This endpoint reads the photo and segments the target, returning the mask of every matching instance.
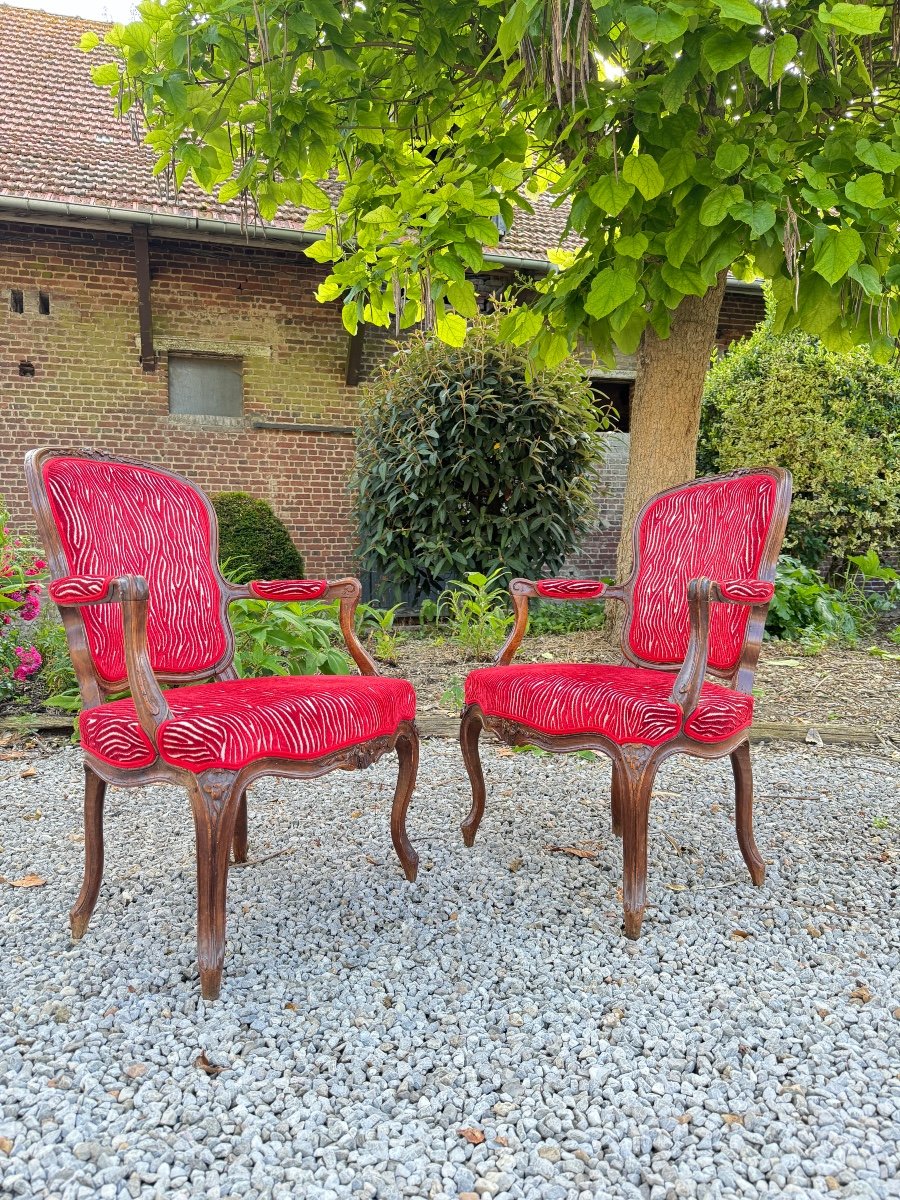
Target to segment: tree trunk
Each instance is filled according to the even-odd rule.
[[[622,528],[617,555],[617,576],[620,581],[628,577],[632,564],[632,526],[641,507],[655,493],[695,477],[702,391],[713,348],[728,271],[721,271],[716,285],[702,297],[686,296],[674,314],[669,338],[662,341],[650,327],[645,331],[638,352],[638,365],[631,411],[629,460],[624,500]]]

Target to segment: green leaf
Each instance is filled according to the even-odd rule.
[[[632,235],[619,236],[614,245],[617,254],[630,258],[641,259],[649,244],[649,240],[642,232]]]
[[[893,174],[900,166],[900,153],[883,143],[873,143],[867,139],[861,139],[856,142],[856,152],[860,161],[884,174]]]
[[[91,73],[91,77],[94,83],[101,87],[115,85],[119,80],[119,69],[115,63],[108,63],[92,68]]]
[[[857,262],[863,251],[863,243],[859,234],[852,228],[833,229],[829,228],[821,241],[815,254],[813,270],[822,276],[828,283],[833,284],[845,276],[852,265]]]
[[[737,172],[746,161],[750,153],[749,147],[742,143],[722,143],[715,152],[715,160],[716,166],[729,175]]]
[[[844,190],[848,199],[865,208],[877,207],[884,202],[884,181],[882,175],[877,173],[869,173],[847,183]]]
[[[765,202],[754,202],[744,201],[730,208],[731,215],[736,219],[750,226],[755,236],[759,237],[774,226],[776,219],[776,212],[774,206]]]
[[[843,2],[835,4],[829,9],[824,3],[820,5],[818,12],[819,19],[822,24],[829,25],[851,34],[860,35],[872,35],[879,31],[887,10],[883,7],[872,7],[867,3],[859,4]]]
[[[873,296],[881,295],[883,289],[878,271],[871,264],[863,263],[852,266],[848,273],[849,277],[859,283],[868,296]]]
[[[330,239],[326,238],[322,238],[311,243],[305,250],[305,255],[310,258],[318,262],[322,263],[331,261],[333,257],[333,252]]]
[[[762,17],[760,10],[748,0],[717,0],[717,6],[724,18],[735,20],[747,24],[760,25]]]
[[[743,200],[743,190],[737,185],[717,187],[707,194],[701,205],[699,216],[700,223],[705,226],[711,227],[721,224],[729,214],[731,208]]]
[[[696,162],[696,157],[692,152],[684,149],[676,148],[665,152],[659,164],[664,176],[667,188],[671,190],[689,178]]]
[[[448,285],[447,294],[454,308],[464,317],[474,318],[478,313],[474,286],[468,279],[463,282],[452,282]]]
[[[643,42],[652,42],[656,36],[658,17],[657,13],[653,9],[643,6],[631,6],[624,10],[624,19],[628,30],[634,37]]]
[[[619,214],[634,194],[635,188],[632,184],[610,175],[602,178],[590,187],[588,194],[593,204],[608,214],[614,216]]]
[[[704,296],[710,287],[704,280],[698,268],[688,267],[675,268],[671,263],[663,263],[661,270],[662,277],[668,286],[685,295]]]
[[[497,39],[497,43],[504,60],[510,60],[518,50],[528,24],[529,14],[527,5],[524,0],[516,0],[504,18]]]
[[[303,0],[303,7],[318,23],[336,28],[340,28],[343,22],[343,18],[335,5],[329,0]]]
[[[355,301],[342,306],[342,322],[344,327],[351,336],[356,335],[358,328],[358,307]]]
[[[622,169],[622,175],[627,182],[634,185],[643,197],[648,200],[653,199],[661,193],[665,186],[665,181],[657,163],[650,155],[640,154],[636,156],[630,155],[625,158]]]
[[[100,38],[96,32],[92,31],[87,31],[82,36],[79,42],[79,49],[85,52],[89,52],[96,48],[100,43]]]
[[[788,64],[797,53],[798,41],[792,34],[783,34],[772,42],[756,46],[749,56],[750,67],[764,83],[771,86],[779,80]]]
[[[435,322],[435,333],[439,339],[450,346],[459,347],[463,346],[466,340],[467,324],[465,318],[454,312],[446,311],[442,314],[437,314]]]
[[[585,312],[598,319],[607,315],[631,298],[637,287],[636,277],[627,270],[606,268],[593,277],[589,293],[584,304]]]
[[[723,30],[704,40],[702,47],[703,55],[710,67],[717,73],[729,69],[745,59],[753,48],[753,43],[743,34],[729,30]]]

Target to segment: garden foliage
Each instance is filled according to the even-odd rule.
[[[0,701],[15,696],[22,686],[41,666],[41,654],[32,646],[24,645],[19,622],[32,622],[40,611],[38,580],[47,564],[9,530],[7,514],[0,503]]]
[[[743,465],[774,463],[788,468],[793,473],[794,493],[785,547],[801,561],[832,576],[844,567],[847,557],[875,545],[886,551],[900,544],[900,369],[894,364],[878,365],[865,347],[842,353],[827,350],[817,339],[799,332],[775,336],[770,317],[747,339],[733,345],[709,373],[704,396],[698,464],[700,472],[726,470]]]
[[[474,319],[464,348],[449,347],[426,332],[413,333],[376,375],[363,397],[353,484],[363,562],[399,589],[426,593],[481,563],[495,563],[510,576],[557,570],[589,526],[596,469],[601,460],[600,424],[589,382],[582,366],[570,356],[550,370],[531,371],[526,349],[499,340],[502,313]]]
[[[242,577],[262,580],[303,579],[305,569],[303,556],[294,544],[286,527],[266,501],[242,492],[226,492],[211,497],[219,522],[219,556],[222,563],[241,567]]]

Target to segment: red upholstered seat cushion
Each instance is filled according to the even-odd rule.
[[[259,678],[178,688],[165,692],[173,716],[161,725],[158,737],[160,756],[169,763],[197,773],[212,767],[235,769],[262,758],[312,759],[375,737],[393,734],[400,722],[415,717],[415,692],[406,680],[368,676],[305,676]],[[156,756],[137,720],[133,702],[125,698],[84,711],[79,718],[83,749],[108,763],[123,768],[137,768],[153,762]]]
[[[679,706],[668,699],[677,674],[644,668],[590,664],[529,664],[475,670],[468,675],[465,685],[466,704],[478,704],[486,714],[516,721],[551,735],[600,733],[618,744],[637,743],[656,746],[675,737],[680,731],[683,717]],[[684,728],[689,737],[706,743],[725,739],[752,723],[753,697],[716,684],[705,682],[698,705]]]

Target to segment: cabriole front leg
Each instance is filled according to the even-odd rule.
[[[394,847],[408,880],[412,883],[417,877],[418,856],[407,835],[405,822],[417,775],[419,752],[419,739],[415,726],[410,725],[408,730],[399,734],[396,744],[396,750],[399,761],[399,770],[391,816],[391,836]]]
[[[757,886],[762,886],[765,880],[765,863],[756,844],[753,829],[753,782],[749,743],[745,741],[730,753],[730,758],[735,781],[736,804],[735,813],[735,820],[738,842],[753,883]]]
[[[628,756],[627,750],[621,761],[614,769],[620,772],[620,810],[623,850],[623,899],[625,936],[636,941],[640,936],[646,900],[646,891],[648,850],[647,845],[650,797],[657,764],[653,761],[649,748],[641,747]]]
[[[70,926],[73,939],[79,940],[86,931],[96,904],[102,880],[104,857],[103,824],[103,811],[107,784],[86,762],[84,766],[85,780],[84,813],[85,855],[83,883],[78,897],[70,912]]]
[[[472,790],[472,802],[470,810],[461,827],[465,846],[473,846],[477,831],[484,813],[486,790],[479,750],[479,739],[483,724],[481,709],[474,705],[469,705],[463,711],[460,730],[460,741],[462,754]]]
[[[197,861],[197,913],[198,959],[202,995],[207,1001],[219,998],[225,950],[226,899],[229,856],[233,843],[241,790],[236,784],[236,772],[213,769],[192,778],[188,785],[195,826]]]

